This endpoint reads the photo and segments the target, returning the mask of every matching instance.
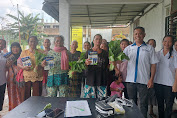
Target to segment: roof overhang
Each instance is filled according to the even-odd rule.
[[[114,0],[67,0],[70,5],[71,25],[82,25],[101,26],[113,26],[119,24],[127,24],[131,22],[133,22],[134,18],[138,16],[140,17],[144,15],[146,13],[145,10],[146,9],[150,7],[152,8],[162,1],[162,0]],[[54,18],[55,20],[59,21],[59,0],[44,0],[43,7],[42,9],[48,14]]]

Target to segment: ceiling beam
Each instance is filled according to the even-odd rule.
[[[138,20],[143,16],[149,12],[159,4],[154,4],[154,6],[153,6],[148,10],[144,13],[142,14],[143,15],[136,19],[135,20],[135,16],[133,19],[130,20],[132,21],[131,24],[135,22],[137,20]]]
[[[103,20],[105,21],[91,21],[94,22],[111,22],[116,21],[114,20],[105,20],[107,21]],[[124,20],[115,20],[117,21],[128,21],[132,19],[122,19]]]
[[[143,13],[145,9],[149,7],[151,4],[147,4],[140,12],[136,14],[138,17],[139,14]],[[136,16],[132,18],[129,22],[134,21],[134,20]],[[140,17],[144,15],[142,14],[142,15]]]
[[[118,13],[115,17],[115,19],[112,24],[114,24],[116,21],[118,16],[121,16],[121,13],[122,11],[125,6],[125,4],[123,4],[120,9]]]
[[[93,16],[89,15],[89,17],[99,17],[97,18],[102,17],[115,17],[115,15],[110,15],[104,16],[106,15],[100,16]],[[123,16],[143,16],[141,15],[120,15]],[[86,16],[75,16],[71,15],[71,17],[88,17],[88,15]]]
[[[105,12],[107,13],[91,13],[91,15],[100,15],[101,14],[101,15],[114,14],[118,14],[119,12]],[[141,11],[124,11],[122,12],[120,13],[139,13]],[[74,16],[75,15],[89,15],[87,14],[70,14]]]
[[[159,3],[163,1],[164,0],[68,0],[68,2],[72,5],[93,5],[108,4],[146,4],[149,3],[147,4],[154,3]]]
[[[91,26],[91,22],[89,9],[88,5],[86,5],[87,9],[88,16],[90,24]],[[71,14],[71,16],[72,16],[72,15]]]

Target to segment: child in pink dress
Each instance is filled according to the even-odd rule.
[[[116,67],[118,68],[115,68],[116,74],[117,76],[120,72],[122,75],[122,82],[124,86],[125,86],[124,91],[125,98],[129,99],[126,87],[126,82],[125,82],[127,74],[127,70],[128,60],[123,60],[123,62],[122,60],[120,64],[119,62],[121,61],[117,61],[116,63]],[[129,45],[129,41],[126,39],[122,39],[120,43],[120,47],[123,52],[125,48]]]
[[[117,97],[122,97],[122,93],[125,87],[124,86],[122,82],[122,77],[120,73],[119,76],[114,79],[116,80],[112,82],[110,86],[111,93],[111,97],[112,96],[116,94],[119,96]]]

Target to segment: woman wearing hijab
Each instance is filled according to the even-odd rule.
[[[8,91],[9,103],[9,111],[16,107],[17,106],[22,102],[21,95],[21,90],[23,90],[23,88],[19,87],[18,86],[16,83],[16,76],[19,70],[20,70],[18,66],[17,68],[17,59],[18,59],[20,55],[22,50],[21,49],[20,44],[16,42],[15,42],[11,44],[11,52],[14,56],[15,58],[15,62],[8,68],[8,72],[7,87]]]
[[[61,35],[54,37],[54,42],[55,46],[54,49],[49,51],[47,55],[47,56],[52,57],[54,57],[54,67],[48,71],[47,86],[47,92],[49,97],[57,97],[57,93],[59,93],[58,97],[68,97],[68,79],[69,61],[66,47],[64,47],[64,37]]]

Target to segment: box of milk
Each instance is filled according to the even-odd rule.
[[[45,57],[44,60],[46,60],[46,67],[45,65],[44,70],[49,70],[53,68],[54,66],[54,57]]]
[[[88,59],[92,60],[91,61],[91,64],[89,65],[97,65],[98,61],[98,55],[97,51],[89,51],[88,54]]]
[[[33,65],[32,64],[29,56],[21,58],[22,62],[24,67],[29,66]]]

